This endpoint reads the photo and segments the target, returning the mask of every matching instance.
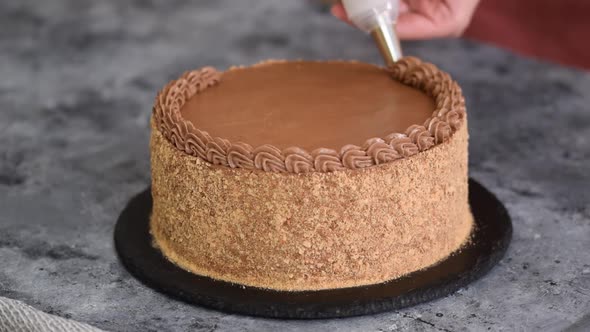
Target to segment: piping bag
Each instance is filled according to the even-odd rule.
[[[395,30],[395,26],[399,12],[399,0],[341,0],[349,18],[355,26],[364,31],[371,34],[385,62],[386,66],[391,66],[402,57],[401,47]]]

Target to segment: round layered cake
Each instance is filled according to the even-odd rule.
[[[385,282],[433,265],[459,250],[469,239],[473,223],[468,200],[467,155],[468,135],[464,99],[457,83],[433,65],[405,57],[389,69],[356,62],[269,61],[249,67],[235,67],[221,73],[209,67],[189,72],[166,86],[158,95],[152,117],[151,152],[153,205],[150,227],[155,244],[170,261],[195,274],[242,285],[286,291],[316,290],[351,287]]]

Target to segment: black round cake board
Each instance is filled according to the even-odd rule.
[[[262,289],[225,282],[194,274],[178,267],[166,259],[159,250],[153,246],[149,228],[149,218],[152,206],[150,187],[132,198],[119,217],[115,230],[115,245],[121,261],[132,274],[147,285],[172,297],[194,304],[228,312],[274,318],[314,319],[344,317],[372,314],[411,306],[448,295],[487,273],[503,256],[511,240],[512,226],[510,218],[503,204],[491,193],[476,181],[469,179],[469,200],[476,224],[470,244],[436,265],[387,282],[368,286],[328,290],[291,292]]]

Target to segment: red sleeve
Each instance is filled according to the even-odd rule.
[[[465,33],[465,37],[492,43],[513,50],[518,53],[545,59],[590,70],[590,1],[568,0],[482,0],[474,15],[472,22]]]

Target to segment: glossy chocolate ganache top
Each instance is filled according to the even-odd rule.
[[[209,67],[187,72],[178,79],[171,82],[158,94],[153,112],[153,126],[178,150],[216,165],[261,171],[295,173],[326,172],[369,167],[412,156],[449,140],[465,121],[465,103],[459,86],[450,76],[432,65],[411,57],[406,57],[387,69],[355,62],[331,61],[327,62],[285,61],[270,61],[249,67],[233,68],[223,73]]]
[[[311,151],[320,147],[338,150],[348,144],[362,145],[369,138],[382,137],[395,132],[403,133],[413,124],[422,124],[433,114],[434,100],[421,91],[398,82],[384,69],[368,64],[349,62],[300,62],[271,62],[244,68],[233,68],[223,73],[218,84],[202,91],[187,101],[181,109],[182,117],[213,137],[222,137],[233,142],[245,142],[254,147],[270,143],[280,149],[296,146]]]

